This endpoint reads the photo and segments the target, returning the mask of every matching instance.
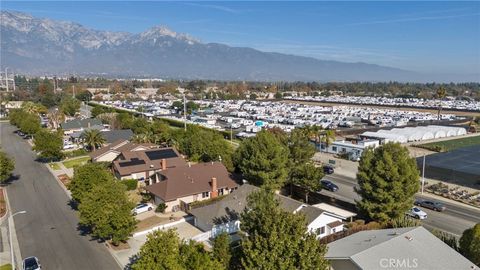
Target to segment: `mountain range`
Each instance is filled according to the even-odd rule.
[[[245,47],[233,47],[217,43],[204,43],[186,34],[177,33],[163,26],[156,26],[139,34],[93,30],[74,22],[62,21],[34,17],[28,14],[14,11],[1,11],[1,51],[2,67],[8,67],[17,73],[33,75],[64,75],[73,74],[91,76],[100,75],[108,77],[154,77],[186,79],[239,80],[266,81],[447,81],[478,81],[479,77],[475,74],[465,75],[425,74],[367,63],[351,63],[321,60],[309,57],[290,55],[272,52],[265,52]]]

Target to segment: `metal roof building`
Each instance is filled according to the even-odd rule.
[[[466,129],[461,127],[442,126],[432,125],[427,126],[410,127],[400,128],[395,128],[388,130],[380,130],[373,132],[368,131],[359,135],[363,137],[382,139],[386,142],[397,142],[401,143],[423,141],[434,139],[464,135],[467,133]]]

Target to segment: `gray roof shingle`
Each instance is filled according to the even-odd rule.
[[[474,264],[451,248],[442,241],[422,227],[403,228],[362,231],[328,244],[328,250],[325,257],[330,260],[349,259],[361,269],[375,270],[376,269],[386,269],[381,265],[385,263],[385,259],[389,260],[391,259],[398,263],[394,269],[412,269],[412,265],[418,265],[413,269],[458,270],[464,269],[467,270],[477,269]]]

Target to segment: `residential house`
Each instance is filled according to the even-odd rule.
[[[324,152],[335,154],[347,154],[350,160],[359,160],[364,150],[369,147],[375,148],[379,146],[380,142],[377,140],[369,139],[371,140],[365,140],[359,141],[355,143],[344,141],[336,141],[331,144],[327,147],[325,143],[320,144],[319,151]]]
[[[88,129],[95,128],[100,130],[103,129],[103,125],[101,121],[101,120],[94,118],[88,118],[86,119],[76,119],[66,122],[60,124],[60,126],[64,132],[65,135],[70,135],[74,133],[81,133],[86,129]]]
[[[210,237],[214,237],[222,232],[226,232],[230,234],[234,233],[240,230],[240,215],[246,207],[248,195],[255,191],[259,190],[259,188],[248,184],[244,184],[237,189],[228,196],[220,200],[208,205],[192,209],[190,213],[194,216],[195,224],[202,231],[210,233]],[[318,232],[320,238],[330,234],[343,230],[343,220],[340,216],[303,203],[282,195],[276,195],[280,202],[280,206],[286,211],[294,213],[301,213],[305,214],[308,226],[308,230],[312,232]]]
[[[113,172],[118,179],[136,179],[144,181],[145,185],[149,185],[151,180],[150,177],[158,172],[178,167],[186,167],[187,165],[185,161],[177,151],[176,149],[169,147],[167,148],[159,148],[140,150],[134,148],[127,151],[122,151],[120,155],[113,161]]]
[[[112,143],[104,146],[97,150],[90,153],[90,156],[93,162],[112,162],[120,156],[123,152],[134,151],[144,151],[150,149],[158,148],[158,145],[150,143],[140,143],[140,144],[129,142],[129,140],[123,139],[118,139]]]
[[[106,141],[106,144],[110,144],[119,140],[131,140],[134,134],[132,130],[130,129],[122,129],[120,130],[111,130],[101,131],[102,136],[103,136]]]
[[[330,262],[332,270],[362,270],[405,269],[413,269],[458,270],[462,269],[466,270],[479,269],[471,262],[421,226],[415,227],[362,231],[356,233],[328,244],[328,250],[325,256]]]
[[[221,162],[209,162],[207,163],[200,163],[192,165],[189,164],[177,166],[172,168],[168,167],[153,175],[150,178],[151,185],[147,186],[147,191],[154,195],[155,203],[159,204],[163,203],[167,206],[166,211],[175,211],[183,208],[188,204],[193,202],[205,200],[219,196],[226,195],[230,193],[238,187],[237,183]]]

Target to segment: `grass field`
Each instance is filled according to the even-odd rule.
[[[0,266],[0,270],[11,270],[12,269],[11,264],[7,264]]]
[[[57,163],[49,163],[49,166],[54,170],[60,170],[61,168],[59,164]]]
[[[63,162],[63,165],[67,168],[72,168],[83,164],[90,160],[90,157],[86,156],[87,157],[82,157],[74,159],[71,159]]]
[[[465,147],[476,145],[480,145],[480,136],[473,136],[475,137],[470,137],[458,139],[454,139],[450,140],[431,143],[418,145],[418,147],[424,148],[430,150],[440,152],[446,152],[460,148]]]

